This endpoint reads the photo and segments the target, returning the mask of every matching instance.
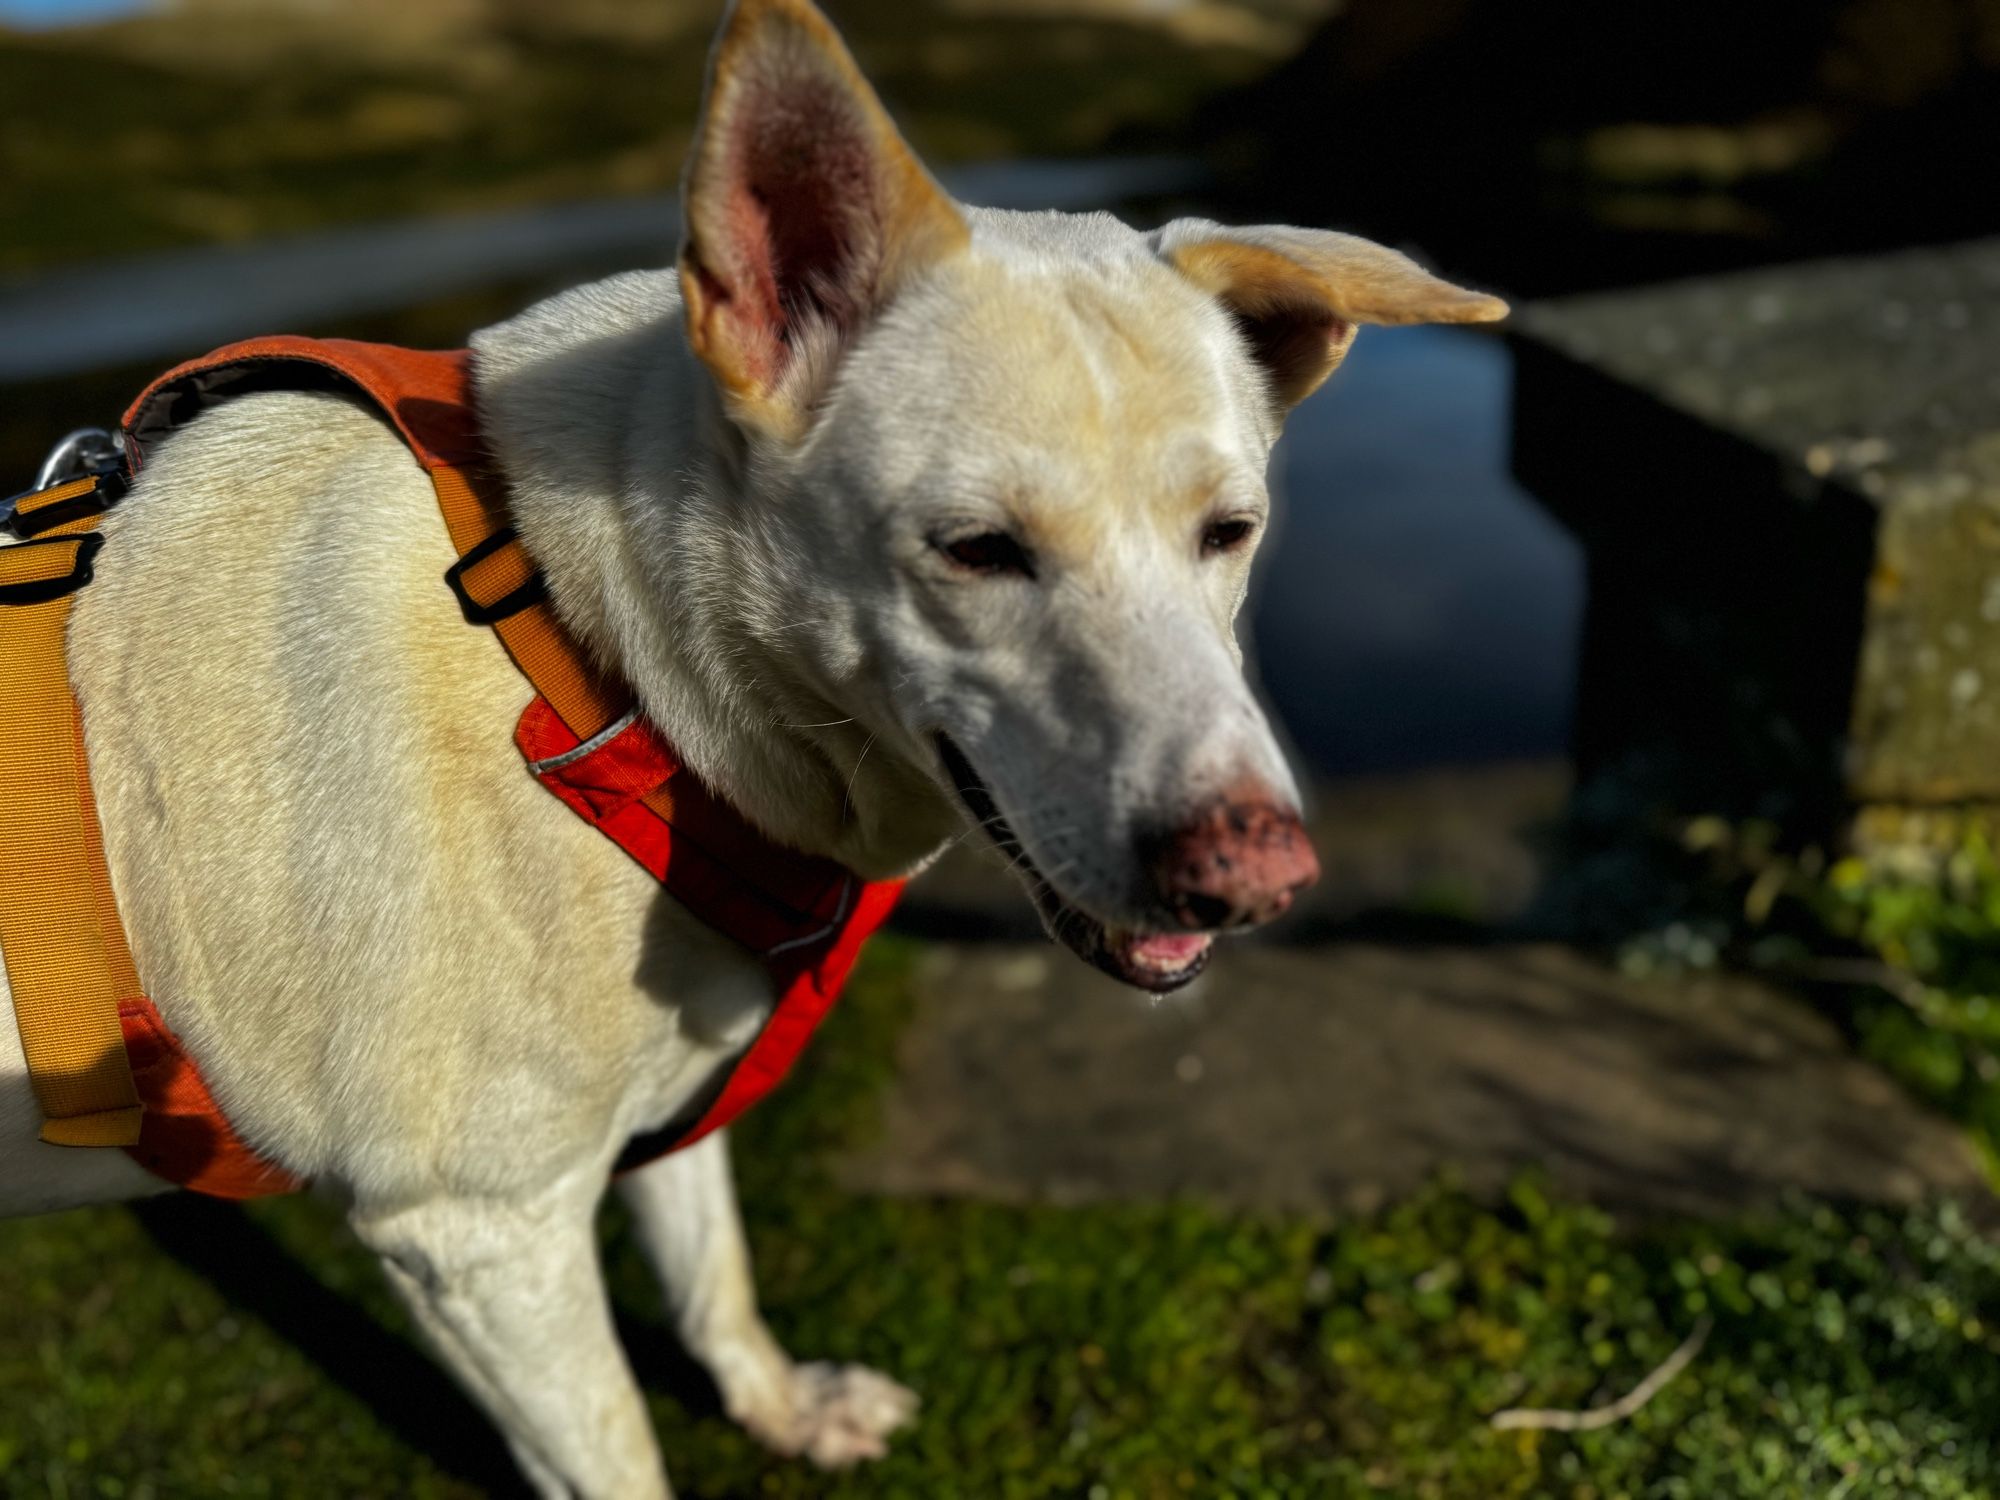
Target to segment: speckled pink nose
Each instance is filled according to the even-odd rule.
[[[1155,843],[1150,864],[1158,894],[1183,928],[1204,930],[1256,925],[1285,913],[1298,893],[1318,879],[1319,866],[1298,814],[1276,803],[1266,791],[1247,795],[1224,795],[1188,823]]]

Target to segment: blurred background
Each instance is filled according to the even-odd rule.
[[[1329,388],[1295,414],[1273,469],[1283,509],[1243,631],[1308,783],[1326,879],[1304,908],[1182,997],[1151,1007],[1047,949],[1003,871],[962,853],[925,878],[796,1086],[741,1130],[737,1154],[774,1325],[802,1356],[869,1359],[924,1392],[926,1417],[886,1463],[834,1481],[756,1453],[675,1353],[615,1213],[605,1222],[621,1319],[686,1495],[1962,1496],[2000,1493],[1999,945],[2000,667],[2000,237],[2000,2],[1958,0],[836,0],[829,9],[917,149],[967,202],[1332,226],[1369,234],[1518,305],[1504,333],[1369,329]],[[442,346],[562,285],[673,257],[676,182],[718,7],[689,0],[0,0],[0,464],[23,488],[57,436],[114,416],[151,373],[236,336],[302,331]],[[0,1228],[0,1493],[67,1495],[513,1494],[498,1442],[412,1347],[407,1326],[323,1205],[171,1203]],[[1613,1401],[1694,1335],[1694,1360],[1639,1409],[1588,1432],[1493,1428],[1494,1411]]]

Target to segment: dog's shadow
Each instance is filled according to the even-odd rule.
[[[158,1249],[208,1282],[230,1303],[256,1317],[363,1404],[404,1445],[422,1453],[444,1473],[489,1495],[509,1500],[530,1495],[498,1430],[419,1347],[388,1329],[317,1279],[310,1269],[234,1204],[182,1193],[134,1204],[133,1214]],[[669,1395],[695,1416],[720,1413],[720,1401],[710,1380],[661,1327],[620,1314],[618,1331],[639,1382],[649,1392]]]

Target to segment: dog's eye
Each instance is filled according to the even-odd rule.
[[[987,574],[1008,574],[1031,578],[1034,574],[1032,561],[1019,543],[1007,533],[994,531],[934,543],[954,563],[969,571]]]
[[[1248,541],[1256,529],[1255,522],[1246,518],[1233,518],[1210,523],[1203,532],[1202,547],[1204,553],[1212,554],[1230,552],[1238,549]]]

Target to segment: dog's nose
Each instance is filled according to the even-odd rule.
[[[1298,814],[1265,797],[1224,796],[1184,826],[1157,840],[1151,854],[1151,870],[1159,895],[1184,928],[1217,929],[1264,923],[1286,912],[1296,894],[1319,878],[1319,866]]]

